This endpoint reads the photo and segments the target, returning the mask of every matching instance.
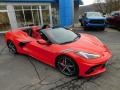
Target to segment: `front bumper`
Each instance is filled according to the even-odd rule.
[[[79,76],[86,77],[94,76],[95,75],[105,72],[106,70],[105,66],[107,61],[109,60],[112,55],[110,52],[104,52],[104,56],[103,56],[100,58],[96,60],[91,61],[91,62],[92,63],[88,62],[79,63]]]
[[[102,27],[100,28],[105,27],[106,27],[106,24],[93,24],[89,23],[84,26],[89,28],[90,26],[91,28],[94,27]]]

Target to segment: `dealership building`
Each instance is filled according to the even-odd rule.
[[[26,26],[31,25],[39,25],[41,26],[45,24],[54,25],[64,26],[68,26],[72,25],[75,21],[75,17],[79,17],[75,15],[78,12],[79,8],[79,4],[83,3],[80,1],[82,0],[0,0],[0,32],[3,32],[9,29],[14,29],[14,28]]]

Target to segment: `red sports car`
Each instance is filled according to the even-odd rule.
[[[65,75],[70,76],[78,75],[84,77],[86,77],[96,75],[106,71],[105,65],[112,55],[108,48],[98,39],[94,36],[87,34],[85,34],[81,33],[77,34],[69,30],[67,30],[64,28],[54,28],[40,29],[40,27],[36,26],[30,26],[32,27],[27,27],[19,28],[15,30],[10,31],[6,33],[5,34],[5,40],[9,49],[9,51],[15,54],[17,53],[24,54],[28,55],[40,61],[58,69],[59,71]]]

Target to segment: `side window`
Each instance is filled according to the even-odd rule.
[[[113,13],[112,16],[119,16],[119,13]]]
[[[40,34],[43,40],[48,41],[48,39],[45,35],[45,33],[44,35],[41,31]]]
[[[30,36],[32,37],[32,29],[31,28],[27,28],[23,30],[25,32]]]

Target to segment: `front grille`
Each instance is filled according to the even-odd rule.
[[[90,20],[90,23],[95,24],[104,24],[106,22],[103,20]]]

